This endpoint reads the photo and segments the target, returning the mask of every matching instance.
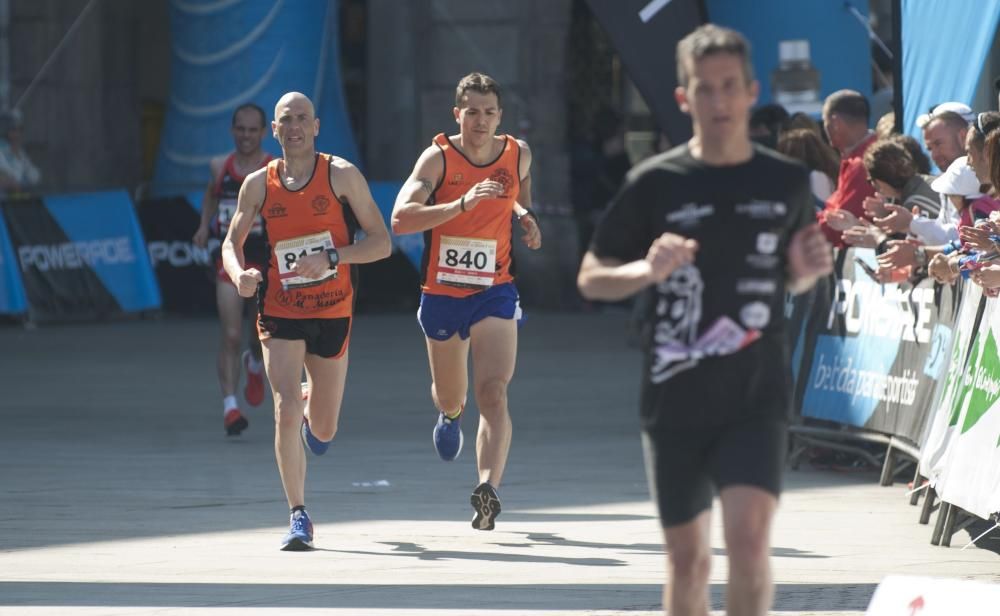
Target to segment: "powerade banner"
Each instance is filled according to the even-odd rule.
[[[943,468],[936,485],[936,490],[942,499],[982,518],[1000,512],[1000,356],[997,351],[1000,337],[1000,302],[996,299],[987,299],[980,325],[975,332],[965,367],[952,392],[953,404],[939,406],[939,412],[948,412],[948,424],[952,431],[943,461]]]
[[[5,203],[3,210],[13,248],[20,267],[31,318],[40,321],[98,318],[123,313],[160,308],[160,296],[130,198],[123,190],[106,192],[47,197],[34,201]]]
[[[875,268],[875,251],[849,249],[838,256],[839,274],[828,297],[817,297],[812,319],[807,328],[808,369],[804,389],[801,411],[803,416],[822,419],[904,437],[915,443],[919,442],[931,405],[936,382],[946,374],[957,302],[950,286],[937,285],[929,278],[914,286],[890,284],[881,285],[872,280],[855,261],[855,256]]]
[[[0,215],[0,314],[24,314],[27,310],[27,304],[19,269],[6,227]]]
[[[673,143],[680,143],[691,137],[691,120],[679,110],[674,98],[674,91],[677,85],[676,76],[675,47],[678,41],[705,21],[700,0],[588,0],[587,4],[609,36],[620,55],[629,75],[638,88],[660,126]]]
[[[213,255],[219,251],[220,239],[210,237],[206,248],[199,248],[193,244],[192,239],[200,223],[200,215],[189,201],[190,196],[147,200],[140,203],[138,209],[150,261],[163,296],[163,310],[176,313],[211,313],[216,311],[214,262]],[[199,207],[201,195],[198,193]]]

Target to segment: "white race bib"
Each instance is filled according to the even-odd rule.
[[[234,199],[220,199],[218,206],[218,220],[220,233],[224,234],[227,233],[229,227],[235,215],[237,208],[237,201]],[[254,235],[258,235],[262,233],[262,220],[260,215],[256,215],[250,233]]]
[[[330,230],[318,233],[277,242],[274,248],[274,253],[281,282],[285,289],[312,286],[337,276],[337,268],[329,269],[321,278],[315,279],[302,277],[291,269],[299,258],[312,254],[320,254],[331,248],[335,248]]]
[[[437,283],[459,286],[474,286],[489,287],[493,285],[496,272],[496,240],[445,236],[441,236],[439,249]]]

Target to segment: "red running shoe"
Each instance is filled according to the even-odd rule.
[[[237,436],[248,427],[248,421],[236,407],[228,410],[224,416],[224,425],[227,436]]]

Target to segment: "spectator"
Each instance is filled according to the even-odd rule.
[[[996,200],[997,188],[1000,184],[1000,130],[996,130],[1000,123],[1000,114],[993,112],[985,112],[977,115],[973,125],[973,130],[968,131],[967,144],[970,165],[975,169],[978,179],[982,180],[988,176],[992,189],[992,195],[980,199],[970,204],[971,209],[986,203],[995,209],[1000,208],[1000,201]],[[988,219],[974,226],[961,226],[960,233],[964,250],[968,252],[977,251],[982,253],[995,255],[1000,248],[993,240],[1000,231],[1000,225],[996,221],[996,212],[988,215]],[[969,277],[975,283],[983,287],[988,297],[997,297],[1000,293],[1000,265],[992,263],[970,273]],[[953,278],[959,272],[959,260],[952,254],[946,266]],[[977,211],[973,210],[969,219],[975,218]]]
[[[821,210],[825,202],[831,195],[835,189],[838,170],[838,160],[836,152],[831,148],[812,130],[799,128],[783,132],[779,138],[777,145],[778,151],[786,155],[801,161],[810,169],[810,184],[813,195],[817,201],[817,208]]]
[[[936,178],[931,184],[932,189],[948,198],[959,215],[960,226],[973,226],[977,220],[988,218],[989,214],[996,208],[990,206],[989,200],[983,200],[982,185],[974,170],[967,163],[967,157],[963,156],[955,160],[942,175]]]
[[[917,173],[926,176],[930,176],[931,166],[931,162],[926,153],[925,153],[916,139],[908,135],[892,134],[889,138],[890,141],[896,142],[903,146],[910,155],[916,167]],[[931,179],[924,178],[929,182]]]
[[[915,207],[925,216],[936,216],[940,208],[939,197],[918,173],[915,163],[906,148],[895,139],[878,140],[868,148],[864,156],[863,161],[868,180],[879,195],[883,195],[890,204],[894,201],[910,212]]]
[[[940,206],[938,196],[917,172],[914,162],[905,148],[897,141],[891,138],[877,141],[868,148],[863,159],[868,181],[876,191],[876,197],[865,200],[866,213],[874,220],[874,225],[866,224],[842,212],[830,216],[830,220],[840,229],[846,229],[843,236],[845,243],[855,246],[877,248],[880,253],[886,250],[888,241],[905,239],[917,210],[922,216],[937,215]],[[925,240],[918,237],[922,244]]]
[[[835,191],[826,202],[823,210],[818,215],[821,227],[830,242],[835,246],[844,246],[840,231],[827,224],[827,218],[832,211],[844,210],[858,218],[865,216],[863,204],[866,198],[874,196],[874,189],[868,182],[862,159],[867,149],[877,139],[869,127],[869,103],[862,94],[851,90],[839,90],[825,99],[823,110],[823,122],[830,144],[842,154]]]
[[[969,125],[976,117],[967,105],[956,102],[947,102],[937,105],[926,114],[919,115],[916,121],[918,128],[922,129],[925,146],[936,166],[942,171],[948,168],[953,161],[964,154],[964,144]]]
[[[800,129],[804,129],[812,131],[826,143],[822,128],[819,123],[806,113],[802,112],[793,113],[785,124],[785,131]]]
[[[757,108],[751,113],[749,135],[752,140],[772,149],[776,148],[779,135],[785,128],[786,123],[790,117],[786,109],[778,104],[767,104]]]
[[[0,189],[8,193],[26,192],[38,186],[42,176],[36,166],[32,163],[22,145],[22,115],[17,109],[0,111]]]
[[[876,124],[875,132],[878,138],[881,139],[887,138],[896,133],[895,128],[895,113],[891,111],[883,115],[882,115]]]

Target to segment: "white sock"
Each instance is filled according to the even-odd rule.
[[[260,374],[263,369],[263,362],[259,360],[254,357],[253,353],[248,353],[247,360],[247,369],[255,374]]]
[[[238,409],[239,405],[236,396],[232,395],[225,397],[223,402],[224,410],[224,414],[233,409]]]

